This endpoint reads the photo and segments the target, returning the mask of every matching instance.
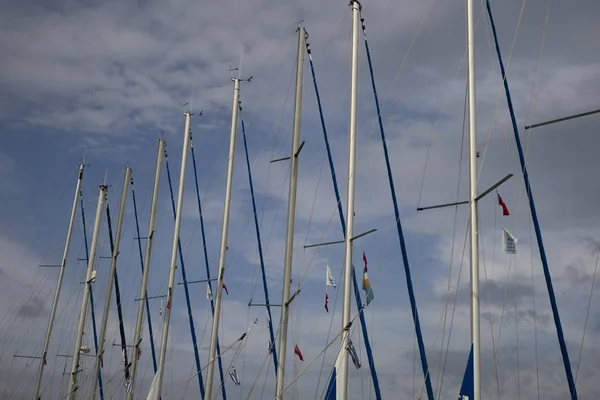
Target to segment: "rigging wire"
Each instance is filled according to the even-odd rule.
[[[596,275],[600,258],[600,245],[599,245],[593,274],[592,279],[589,298],[587,308],[583,331],[582,338],[580,346],[580,350],[578,359],[577,364],[575,376],[575,382],[576,384],[582,357],[585,338],[586,331],[590,312],[592,299],[594,290],[595,284]]]

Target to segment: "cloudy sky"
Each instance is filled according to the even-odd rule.
[[[39,356],[58,272],[38,264],[59,264],[76,182],[77,161],[87,161],[83,188],[88,240],[91,234],[98,187],[106,178],[113,221],[117,213],[125,165],[133,169],[142,237],[147,230],[158,137],[166,139],[175,192],[179,176],[185,111],[190,107],[211,274],[216,275],[221,231],[232,92],[229,69],[242,66],[242,76],[254,78],[240,87],[271,301],[280,304],[289,172],[288,164],[268,162],[290,154],[296,48],[296,23],[302,20],[308,32],[343,204],[346,199],[348,110],[351,13],[346,1],[317,2],[146,0],[114,1],[30,0],[17,5],[3,0],[0,18],[0,128],[0,205],[0,300],[0,397],[30,398],[37,362],[13,355]],[[468,251],[464,252],[468,210],[465,206],[417,213],[416,207],[467,199],[467,152],[462,152],[465,81],[464,1],[376,1],[363,8],[419,311],[436,398],[451,398],[458,393],[469,349]],[[565,398],[569,394],[488,21],[480,2],[476,2],[477,122],[481,192],[510,172],[516,175],[499,189],[512,214],[503,218],[493,193],[480,202],[483,390],[486,398]],[[598,398],[600,310],[596,293],[588,306],[600,240],[596,152],[598,115],[521,132],[571,363],[581,399]],[[290,398],[321,397],[337,351],[337,343],[320,353],[340,329],[343,246],[304,250],[305,244],[342,239],[310,69],[305,65],[301,140],[307,141],[300,158],[292,289],[303,289],[292,307],[286,382],[307,369],[288,390]],[[599,108],[598,26],[600,7],[595,1],[510,2],[492,2],[519,126]],[[354,264],[358,267],[365,250],[375,299],[365,312],[383,398],[419,399],[423,384],[392,205],[364,48],[361,40],[356,197],[356,232],[379,229],[355,244]],[[231,295],[223,297],[221,348],[229,346],[258,319],[244,343],[223,354],[224,367],[235,365],[243,385],[225,379],[228,397],[271,398],[275,384],[264,309],[247,303],[264,303],[251,202],[240,127],[236,150],[226,282]],[[73,346],[86,266],[82,222],[78,214],[42,389],[44,399],[63,398],[66,388]],[[196,399],[199,393],[183,289],[176,285],[163,398]],[[131,194],[127,206],[118,267],[127,338],[132,341],[141,274]],[[173,230],[173,218],[166,175],[163,168],[148,295],[165,294]],[[188,280],[206,279],[191,159],[187,170],[181,237]],[[122,398],[124,389],[117,319],[113,300],[110,313],[103,373],[106,398]],[[207,364],[211,319],[205,284],[189,285],[202,366]],[[358,322],[351,335],[364,365],[359,371],[350,366],[351,399],[375,398]],[[146,324],[136,397],[145,398],[153,372]],[[98,279],[94,287],[96,319],[100,321],[110,261],[97,260]],[[501,225],[518,236],[518,255],[512,258],[501,250]],[[330,314],[323,309],[325,266],[329,264],[340,286],[330,292]],[[92,387],[93,358],[84,357],[80,380],[84,394]],[[155,341],[159,343],[162,327],[160,299],[151,302]],[[98,256],[110,255],[105,219],[99,235]],[[92,328],[88,318],[83,343],[93,348]],[[298,343],[306,360],[300,363],[291,351]]]

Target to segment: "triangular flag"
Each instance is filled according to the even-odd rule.
[[[296,346],[295,344],[294,353],[299,357],[300,361],[304,361],[303,355],[302,354],[297,344]]]
[[[362,288],[365,292],[366,296],[366,305],[368,306],[370,302],[374,299],[374,294],[372,289],[370,283],[368,276],[368,270],[367,259],[365,253],[363,252],[364,269],[363,272],[363,284]]]
[[[325,303],[324,307],[327,313],[328,312],[329,312],[328,306],[329,300],[327,292],[325,298]]]
[[[229,295],[228,290],[225,284],[224,285],[224,281],[222,285],[223,289],[224,291],[225,289],[226,294]]]
[[[328,264],[326,267],[326,287],[331,286],[334,288],[336,288],[336,284],[333,277],[330,268]]]
[[[516,250],[517,238],[513,236],[510,232],[503,227],[502,226],[503,238],[503,245],[504,251],[508,254],[516,254]]]
[[[498,204],[502,207],[503,211],[503,216],[509,216],[510,214],[509,210],[507,206],[504,202],[502,198],[499,194],[497,194],[498,200]]]

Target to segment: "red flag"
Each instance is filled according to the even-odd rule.
[[[167,310],[168,309],[171,309],[172,301],[172,300],[170,297],[166,305]]]
[[[298,346],[299,345],[295,345],[294,353],[299,357],[300,361],[304,361],[303,355],[302,354]]]
[[[365,252],[363,252],[364,269],[365,272],[368,272],[367,260]]]
[[[138,347],[137,358],[139,360],[141,356],[142,352],[142,351],[140,347]]]
[[[223,282],[223,291],[224,289],[227,295],[229,294],[228,291],[228,290],[225,284]]]
[[[498,198],[498,204],[502,207],[503,211],[503,216],[509,216],[510,214],[510,213],[507,206],[504,202],[502,198],[499,194],[497,194]]]
[[[329,300],[327,292],[325,298],[325,303],[324,307],[327,313],[329,311],[328,306]]]
[[[47,365],[46,357],[44,357],[43,360],[44,365]]]

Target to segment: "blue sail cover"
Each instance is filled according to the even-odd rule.
[[[471,348],[466,368],[461,387],[458,398],[458,400],[470,400],[474,398],[474,392],[473,369],[473,344]]]
[[[331,378],[328,385],[327,391],[324,397],[324,400],[336,400],[336,368],[334,368]]]

